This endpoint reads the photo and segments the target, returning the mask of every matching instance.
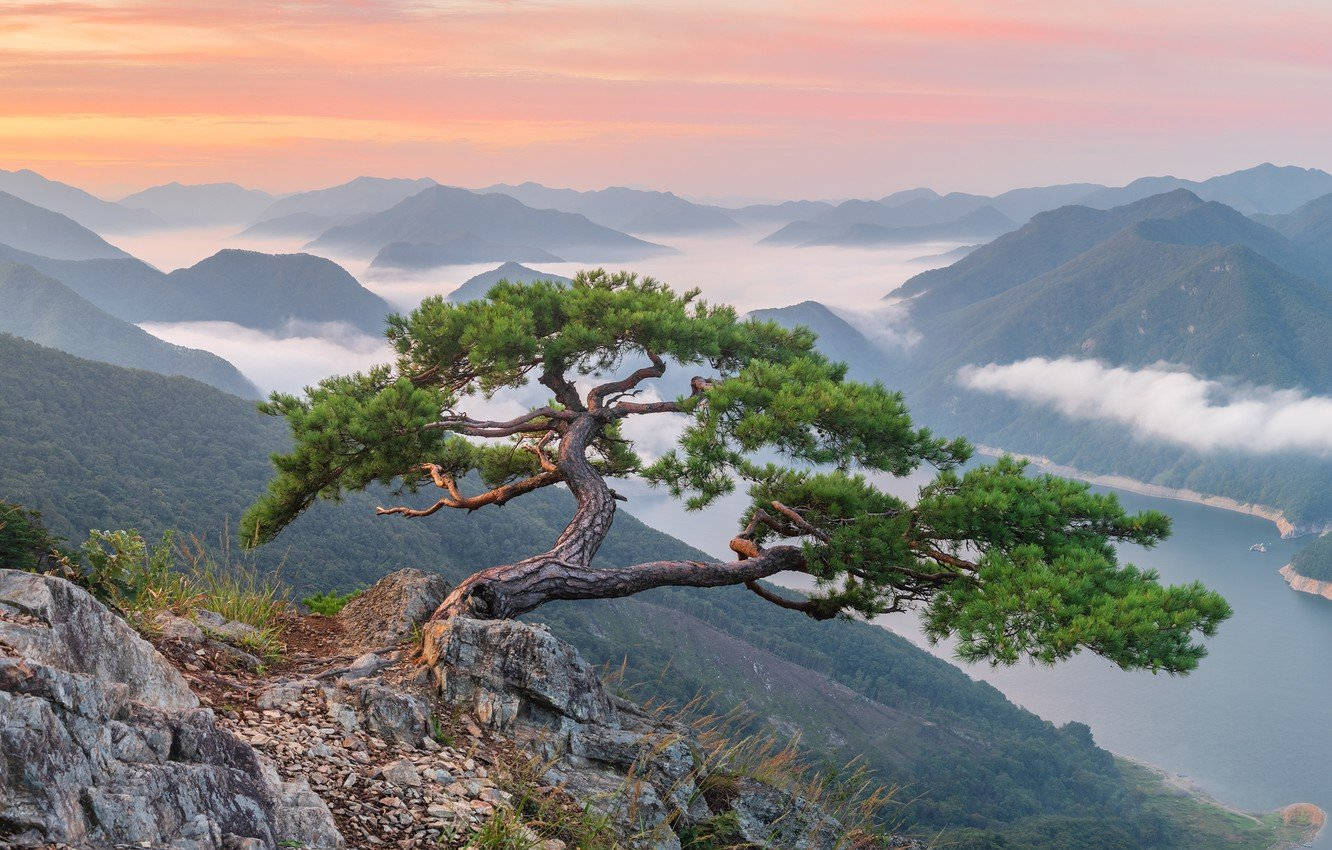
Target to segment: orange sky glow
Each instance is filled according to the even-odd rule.
[[[158,182],[232,180],[278,192],[327,185],[361,174],[423,176],[464,186],[530,179],[585,188],[622,184],[667,188],[700,197],[876,196],[906,186],[982,191],[1082,179],[1118,183],[1149,172],[1201,177],[1266,161],[1332,168],[1332,4],[1319,0],[1128,0],[1114,3],[1059,0],[798,3],[727,0],[671,2],[368,0],[255,3],[240,0],[0,2],[0,168],[27,167],[113,197]]]

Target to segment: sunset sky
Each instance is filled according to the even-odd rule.
[[[1332,3],[1325,0],[1081,2],[1077,0],[792,3],[731,0],[669,2],[378,0],[254,3],[241,0],[0,2],[0,168],[27,167],[113,197],[155,183],[233,180],[279,192],[328,185],[359,175],[424,176],[466,187],[528,179],[583,188],[620,184],[668,188],[700,198],[876,196],[911,185],[978,191],[1074,180],[1122,182],[1147,173],[1202,177],[1263,162],[1332,168]]]

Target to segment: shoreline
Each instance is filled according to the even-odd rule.
[[[1277,508],[1251,503],[1242,503],[1232,498],[1205,494],[1183,488],[1173,488],[1141,481],[1120,475],[1096,474],[1058,463],[1046,457],[1005,450],[986,445],[976,445],[977,453],[992,457],[1007,454],[1026,461],[1046,472],[1095,484],[1147,496],[1187,502],[1257,517],[1273,522],[1283,540],[1332,531],[1332,521],[1320,527],[1315,525],[1301,526],[1294,524]]]
[[[1318,580],[1304,576],[1295,571],[1292,565],[1288,563],[1277,571],[1283,578],[1292,590],[1299,592],[1320,596],[1327,599],[1332,600],[1332,582]]]
[[[1190,778],[1173,772],[1147,761],[1118,753],[1111,753],[1115,758],[1140,767],[1156,777],[1164,788],[1173,790],[1200,803],[1249,820],[1260,825],[1264,815],[1279,814],[1288,824],[1292,818],[1301,815],[1310,818],[1309,832],[1304,836],[1304,841],[1292,846],[1307,846],[1318,839],[1326,825],[1327,813],[1320,807],[1311,803],[1291,803],[1268,812],[1255,812],[1245,811],[1220,801]]]

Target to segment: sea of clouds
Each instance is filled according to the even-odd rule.
[[[958,381],[969,389],[1000,394],[1016,399],[1047,405],[1074,419],[1098,419],[1128,425],[1139,437],[1164,440],[1202,451],[1233,450],[1255,453],[1301,452],[1322,456],[1332,454],[1332,397],[1311,395],[1302,391],[1206,379],[1162,364],[1139,369],[1113,367],[1096,360],[1036,357],[1007,364],[970,365],[958,371]]]

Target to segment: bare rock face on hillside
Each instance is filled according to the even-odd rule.
[[[846,845],[843,826],[813,801],[745,774],[686,725],[608,694],[595,670],[544,626],[512,621],[427,621],[449,588],[441,579],[411,570],[395,572],[333,617],[288,615],[283,625],[284,655],[265,664],[245,662],[225,640],[246,635],[241,626],[205,612],[156,612],[150,642],[86,592],[57,578],[0,569],[0,846],[150,847],[162,850],[275,850],[279,847],[467,847],[480,832],[507,834],[506,845],[555,850],[588,844],[646,850],[677,850],[691,838],[712,835],[711,846],[824,850],[840,846],[885,847],[881,842]]]
[[[461,617],[425,625],[423,659],[433,672],[445,702],[470,713],[483,726],[537,751],[549,766],[544,778],[615,821],[628,846],[663,850],[680,847],[680,836],[726,818],[736,842],[750,847],[807,850],[837,847],[847,832],[837,820],[797,795],[726,771],[727,764],[700,764],[696,755],[702,750],[689,727],[647,712],[606,692],[594,670],[568,645],[555,638],[545,627],[516,621],[484,621]],[[705,789],[718,786],[724,777],[725,794],[709,794]]]
[[[339,848],[344,846],[325,805],[303,782],[286,782],[250,745],[219,727],[211,709],[203,708],[181,674],[127,624],[84,591],[60,579],[0,569],[0,845],[21,847],[60,844],[94,848],[128,844],[186,850],[272,849],[282,840],[300,840],[306,848]]]

